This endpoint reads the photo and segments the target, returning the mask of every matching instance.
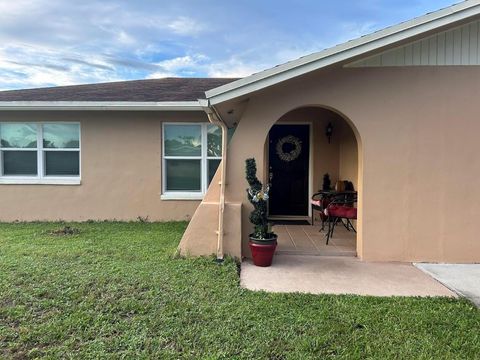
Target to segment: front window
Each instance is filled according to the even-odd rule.
[[[0,123],[0,183],[74,183],[79,182],[80,176],[80,125],[76,123]]]
[[[220,127],[207,123],[181,124],[164,123],[163,128],[163,193],[165,196],[180,197],[201,197],[206,191],[220,163],[222,154],[222,133]]]

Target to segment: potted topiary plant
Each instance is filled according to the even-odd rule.
[[[267,217],[267,206],[269,187],[264,188],[262,184],[258,179],[256,175],[257,169],[255,159],[251,158],[246,160],[246,178],[250,188],[246,190],[248,199],[254,208],[249,217],[250,221],[254,226],[254,232],[249,235],[249,246],[251,251],[254,264],[257,266],[267,267],[271,265],[273,257],[277,244],[277,235],[272,232]]]

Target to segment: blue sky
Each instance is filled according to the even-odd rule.
[[[208,1],[196,0],[94,0],[0,0],[0,89],[13,89],[174,76],[191,77],[241,77],[412,18],[460,2],[453,0],[366,0],[360,1],[288,0],[212,0]]]

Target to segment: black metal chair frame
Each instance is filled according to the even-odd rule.
[[[323,205],[325,199],[332,197],[332,193],[327,191],[321,191],[316,193],[311,197],[312,202],[313,201],[319,201],[320,205],[316,205],[312,203],[311,204],[311,223],[313,227],[314,225],[314,210],[315,210],[319,211],[322,215],[320,219],[322,223],[320,230],[321,231],[325,230],[325,220],[324,213],[325,209]]]
[[[333,236],[334,229],[338,222],[341,222],[348,231],[352,231],[356,233],[356,230],[351,222],[349,218],[345,218],[333,216],[330,215],[328,211],[329,207],[335,205],[354,207],[357,203],[357,191],[344,191],[331,196],[331,201],[326,208],[327,215],[328,229],[326,235],[326,244],[328,245],[329,241]],[[344,223],[343,219],[347,220]]]

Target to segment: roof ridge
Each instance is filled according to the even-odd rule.
[[[118,84],[128,83],[143,82],[152,82],[166,80],[203,80],[207,81],[210,80],[214,81],[219,80],[229,80],[234,81],[241,78],[235,77],[237,78],[222,77],[165,77],[163,78],[132,79],[124,80],[109,81],[94,83],[88,83],[76,84],[53,86],[49,86],[29,88],[14,89],[0,90],[0,94],[8,92],[21,91],[25,91],[42,90],[49,89],[70,88],[79,87],[96,86]]]

